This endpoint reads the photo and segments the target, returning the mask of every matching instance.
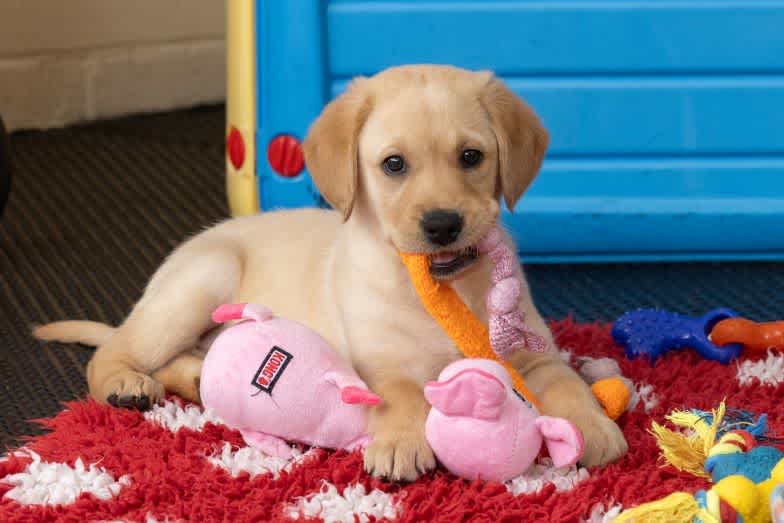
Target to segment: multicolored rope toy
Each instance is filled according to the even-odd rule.
[[[756,417],[744,411],[728,411],[722,402],[716,410],[707,412],[697,410],[673,412],[665,418],[681,430],[676,432],[653,422],[651,432],[656,439],[665,462],[679,470],[701,477],[710,478],[714,484],[712,488],[694,493],[678,492],[659,500],[641,505],[623,512],[614,521],[644,523],[652,522],[685,523],[695,522],[708,523],[768,523],[772,520],[769,502],[771,493],[777,485],[784,482],[784,452],[772,446],[757,446],[757,441],[765,441],[767,429],[766,415]]]

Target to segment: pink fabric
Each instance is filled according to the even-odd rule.
[[[548,348],[547,342],[525,323],[524,315],[519,307],[523,282],[517,256],[503,239],[500,228],[496,224],[479,243],[479,250],[489,256],[494,264],[490,289],[487,298],[488,323],[491,345],[500,358],[506,359],[516,350],[524,348],[534,352],[546,352]]]
[[[531,466],[544,442],[555,465],[560,467],[574,464],[582,455],[583,441],[579,430],[571,423],[563,419],[538,416],[535,410],[516,395],[506,370],[497,362],[480,359],[465,359],[452,363],[443,370],[438,381],[425,385],[425,396],[432,406],[426,422],[427,439],[439,461],[450,471],[465,478],[504,481],[518,476]]]
[[[549,454],[553,462],[556,467],[570,466],[578,461],[582,455],[584,448],[584,441],[581,432],[572,423],[565,419],[545,416],[541,416],[535,420],[535,424],[542,435]]]
[[[341,398],[344,403],[351,404],[376,405],[380,404],[382,401],[380,397],[373,393],[367,390],[352,386],[348,386],[341,390]]]
[[[462,371],[443,382],[430,382],[425,389],[425,396],[429,403],[440,412],[448,416],[462,416],[488,420],[498,420],[501,416],[503,405],[506,399],[506,389],[504,384],[492,374],[477,368],[471,368]]]
[[[224,304],[218,307],[212,314],[212,320],[216,323],[221,323],[233,320],[241,319],[245,308],[247,304],[241,303],[235,304]]]
[[[367,444],[367,410],[363,404],[381,400],[369,391],[366,385],[328,343],[312,330],[292,321],[274,317],[268,309],[253,304],[221,306],[214,315],[219,319],[251,318],[231,327],[217,337],[205,358],[201,378],[200,389],[202,402],[230,425],[240,430],[247,443],[269,454],[288,458],[290,447],[286,441],[322,447],[352,450]],[[344,396],[359,403],[351,404],[344,401]]]
[[[236,303],[238,304],[224,304],[220,306],[213,312],[212,317],[213,321],[217,323],[221,323],[233,320],[244,319],[252,319],[258,321],[263,321],[270,319],[274,316],[272,312],[269,308],[253,304]]]

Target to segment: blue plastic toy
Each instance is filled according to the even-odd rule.
[[[729,309],[715,309],[700,318],[694,318],[663,310],[649,309],[641,309],[626,313],[615,322],[612,331],[612,335],[616,343],[624,347],[627,358],[633,359],[642,355],[649,356],[652,365],[658,357],[672,350],[688,348],[695,350],[704,358],[718,361],[724,365],[740,355],[742,348],[741,344],[732,344],[720,347],[712,343],[708,337],[714,325],[722,320],[738,316],[736,312]]]
[[[474,70],[493,70],[532,105],[550,130],[551,144],[541,174],[515,208],[500,215],[528,262],[730,259],[784,259],[784,133],[780,132],[784,103],[781,73],[784,68],[784,38],[773,37],[784,27],[784,3],[735,0],[707,2],[565,2],[433,0],[229,0],[227,4],[227,191],[234,215],[323,204],[303,162],[299,143],[325,104],[344,90],[352,76],[373,74],[390,66],[413,63],[450,64]]]

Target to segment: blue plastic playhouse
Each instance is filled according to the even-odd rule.
[[[351,77],[406,63],[447,63],[472,69],[492,69],[537,110],[551,134],[552,144],[540,176],[516,208],[503,216],[527,261],[674,260],[687,259],[784,259],[784,1],[718,0],[489,1],[469,0],[230,0],[229,5],[229,73],[227,177],[231,207],[235,214],[278,208],[318,205],[322,202],[301,161],[299,142],[326,102],[344,89]]]

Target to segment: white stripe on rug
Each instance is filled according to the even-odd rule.
[[[737,377],[741,386],[751,385],[757,380],[760,384],[774,386],[784,382],[784,354],[776,353],[769,351],[766,359],[755,360],[746,360],[737,365]]]
[[[348,485],[341,494],[335,485],[325,481],[319,493],[296,499],[295,503],[289,504],[284,510],[288,518],[295,520],[302,518],[320,518],[326,523],[352,523],[358,520],[361,523],[367,523],[372,516],[375,520],[383,518],[388,519],[395,519],[400,512],[400,508],[391,495],[376,489],[367,494],[363,485]]]
[[[629,404],[626,411],[632,411],[636,408],[638,404],[642,403],[643,409],[645,413],[649,413],[651,409],[655,408],[659,403],[659,399],[654,390],[653,386],[644,382],[640,382],[634,384]]]
[[[176,401],[165,400],[162,404],[155,405],[152,409],[144,413],[145,419],[162,426],[173,432],[177,432],[181,428],[186,428],[196,431],[201,431],[206,423],[225,424],[222,420],[208,409],[203,409],[195,405],[189,404],[184,407]]]
[[[279,476],[281,471],[289,471],[293,466],[303,462],[317,453],[319,449],[311,449],[304,453],[293,446],[293,458],[289,460],[274,456],[270,456],[253,447],[242,447],[233,451],[231,444],[225,442],[220,452],[207,458],[210,463],[229,472],[232,477],[237,477],[246,471],[252,478],[261,474],[272,473],[276,480]]]
[[[42,461],[39,455],[32,451],[27,451],[32,460],[22,472],[6,476],[2,482],[15,486],[3,496],[25,505],[53,505],[73,503],[82,493],[87,492],[104,501],[117,495],[122,487],[130,484],[130,478],[126,475],[117,480],[103,469],[91,464],[87,468],[79,457],[72,467],[65,463]]]
[[[530,494],[538,492],[547,485],[554,484],[557,492],[567,491],[572,489],[590,476],[587,469],[576,466],[557,468],[553,466],[552,461],[548,458],[542,458],[523,474],[505,483],[506,487],[513,495]]]
[[[622,512],[623,508],[620,504],[608,505],[610,506],[600,503],[593,507],[589,516],[585,521],[585,523],[610,523]]]

